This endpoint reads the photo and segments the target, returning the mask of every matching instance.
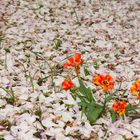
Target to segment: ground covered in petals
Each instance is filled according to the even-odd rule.
[[[0,3],[0,140],[11,140],[125,140],[140,140],[140,114],[138,113],[124,119],[120,117],[116,122],[112,123],[110,116],[107,111],[94,125],[90,124],[85,115],[81,116],[82,113],[78,106],[78,101],[74,100],[69,92],[62,89],[61,84],[64,80],[68,70],[63,69],[63,65],[67,57],[72,55],[76,52],[81,52],[83,61],[88,65],[84,66],[88,69],[89,74],[85,75],[85,70],[83,67],[78,70],[84,79],[85,84],[92,89],[95,96],[100,97],[98,102],[102,101],[102,96],[97,96],[102,93],[102,90],[97,88],[92,82],[92,77],[98,73],[103,74],[108,73],[115,79],[115,88],[122,82],[121,90],[127,90],[124,100],[129,100],[133,105],[139,102],[130,92],[130,87],[135,80],[140,80],[140,23],[139,19],[140,13],[140,0],[33,0],[1,0]],[[112,101],[109,105],[112,106]],[[77,83],[75,78],[75,83]]]

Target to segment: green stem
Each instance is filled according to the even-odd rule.
[[[8,90],[3,87],[0,87],[2,89],[8,94],[12,97],[12,96],[8,91]]]
[[[105,92],[105,97],[103,105],[103,109],[102,113],[104,111],[106,107],[106,102],[107,104],[106,99],[107,97]]]
[[[33,76],[32,78],[30,71],[29,74],[30,82],[32,87],[33,93],[34,91],[34,87],[33,80]]]
[[[5,57],[4,64],[5,69],[7,69],[7,53],[5,53]]]
[[[13,90],[11,86],[10,90],[11,91],[9,91],[3,87],[0,87],[2,89],[8,94],[10,95],[10,97],[13,101],[14,103],[15,101],[15,95]]]
[[[78,24],[81,25],[80,21],[75,9],[74,10],[74,11],[77,21]]]
[[[15,99],[15,95],[13,90],[14,89],[10,88],[10,91],[13,99]]]

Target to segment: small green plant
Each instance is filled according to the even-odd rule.
[[[5,57],[4,64],[5,69],[7,69],[7,54],[10,53],[10,49],[8,48],[4,48],[5,53]]]
[[[5,87],[0,87],[2,89],[11,97],[6,97],[6,101],[11,104],[12,104],[13,106],[16,101],[16,97],[12,87],[4,88]]]
[[[62,41],[59,39],[58,39],[55,41],[54,48],[57,50],[62,47]]]
[[[98,69],[100,65],[96,62],[95,61],[93,65],[95,69]]]

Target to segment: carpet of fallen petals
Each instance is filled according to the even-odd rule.
[[[61,84],[67,72],[63,70],[62,65],[66,57],[77,52],[82,52],[83,60],[87,62],[90,73],[91,74],[85,77],[83,68],[80,69],[81,74],[85,79],[86,84],[94,90],[95,86],[90,82],[94,74],[99,73],[103,74],[108,72],[115,80],[116,84],[122,82],[122,89],[127,89],[127,95],[125,100],[130,100],[131,103],[135,104],[139,101],[130,93],[130,85],[136,80],[140,79],[140,22],[139,18],[140,14],[140,0],[33,0],[1,0],[0,3],[0,88],[0,103],[0,139],[9,140],[125,140],[140,140],[140,115],[136,114],[131,117],[125,118],[125,120],[120,119],[114,123],[112,123],[109,115],[104,116],[97,121],[95,125],[90,125],[85,116],[81,117],[81,112],[78,108],[77,102],[72,98],[69,92],[61,89]],[[12,104],[8,99],[10,95],[2,88],[8,89],[12,89],[15,95],[15,100]],[[94,94],[98,94],[102,91],[98,89]]]

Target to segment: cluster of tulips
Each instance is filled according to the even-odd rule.
[[[92,81],[96,86],[100,86],[102,88],[103,92],[105,95],[104,101],[100,103],[96,100],[92,91],[89,87],[86,87],[81,77],[80,76],[80,66],[84,64],[84,62],[81,57],[81,54],[79,53],[75,53],[75,54],[73,57],[69,57],[65,63],[64,62],[63,67],[64,69],[69,68],[71,68],[75,70],[76,76],[78,78],[80,87],[76,87],[69,75],[67,77],[62,83],[62,86],[65,91],[71,90],[70,91],[70,92],[73,98],[76,100],[77,97],[78,99],[79,97],[80,101],[78,104],[83,113],[87,116],[87,118],[92,124],[96,122],[97,119],[101,117],[106,110],[108,110],[111,114],[112,122],[116,121],[119,116],[122,116],[120,117],[124,118],[124,116],[129,116],[129,114],[135,113],[140,107],[140,102],[137,104],[133,105],[128,102],[130,101],[124,100],[123,100],[125,96],[126,90],[123,91],[122,94],[117,95],[117,94],[120,89],[120,87],[114,91],[114,84],[115,84],[114,80],[111,75],[108,74],[104,75],[99,74],[94,76],[93,77]],[[140,81],[137,80],[131,87],[130,90],[132,94],[136,95],[136,99],[140,99]],[[108,101],[109,103],[112,99],[113,101],[112,108],[109,108],[108,105]]]

